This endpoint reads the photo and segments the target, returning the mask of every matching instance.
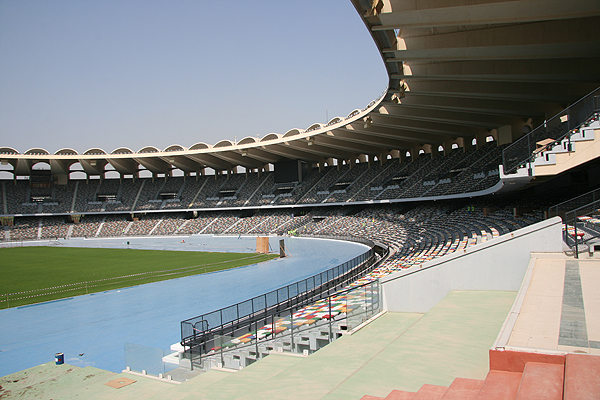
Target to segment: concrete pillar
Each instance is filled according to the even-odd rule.
[[[498,145],[502,145],[507,143],[511,143],[513,139],[512,136],[512,127],[509,125],[504,125],[506,126],[502,126],[497,129]]]

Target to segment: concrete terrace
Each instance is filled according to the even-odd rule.
[[[492,345],[516,296],[515,292],[476,291],[472,292],[452,292],[426,314],[404,313],[386,313],[353,335],[343,337],[309,357],[272,355],[236,373],[211,370],[179,385],[172,384],[124,373],[116,374],[89,367],[81,369],[67,365],[56,366],[51,362],[0,379],[4,398],[100,399],[104,398],[123,399],[143,398],[148,399],[188,399],[195,398],[218,399],[275,398],[298,399],[360,399],[364,394],[385,395],[394,389],[415,391],[424,384],[449,385],[456,376],[479,379],[484,378],[489,368],[488,350]],[[133,384],[117,389],[104,385],[119,376],[137,380]]]
[[[600,355],[600,259],[589,257],[587,253],[581,253],[579,260],[557,253],[554,254],[533,254],[527,274],[519,298],[515,303],[512,314],[517,317],[513,325],[506,345],[507,349],[547,352],[568,352]]]

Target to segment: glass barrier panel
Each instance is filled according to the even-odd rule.
[[[355,328],[366,320],[366,315],[367,307],[366,296],[367,290],[362,286],[351,291],[346,294],[346,311],[347,329],[351,330]]]
[[[137,344],[125,343],[124,347],[125,357],[125,367],[129,367],[133,371],[142,373],[145,370],[147,374],[157,376],[175,368],[179,367],[179,362],[178,358],[171,356],[165,357],[165,352],[161,349]]]

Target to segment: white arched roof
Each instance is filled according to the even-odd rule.
[[[146,146],[139,150],[138,153],[157,153],[161,151],[157,148],[153,146]]]
[[[280,134],[275,133],[271,133],[266,135],[261,139],[261,142],[271,141],[272,140],[276,140],[282,137],[282,135]]]
[[[47,150],[40,148],[32,148],[23,153],[26,155],[48,155],[50,154]]]
[[[97,148],[92,148],[87,150],[82,154],[87,155],[103,155],[107,154],[103,149]]]
[[[223,140],[221,141],[220,141],[213,146],[213,148],[217,148],[234,146],[234,144],[232,141],[228,140]]]
[[[63,148],[54,153],[56,155],[78,155],[77,151],[73,149],[69,148]]]
[[[180,145],[176,144],[172,145],[171,145],[166,148],[165,148],[164,152],[180,151],[184,151],[187,150],[186,148]]]
[[[111,154],[133,154],[134,152],[130,149],[126,147],[121,147],[112,151]]]
[[[356,108],[344,118],[336,117],[325,123],[312,123],[307,130],[291,129],[284,134],[270,133],[259,139],[247,137],[236,143],[230,140],[221,140],[213,146],[200,142],[188,147],[173,144],[163,151],[148,145],[136,153],[122,147],[109,154],[97,147],[80,154],[65,148],[52,155],[42,148],[33,148],[21,154],[9,147],[0,147],[0,160],[16,165],[15,175],[26,175],[34,162],[45,161],[58,171],[64,171],[63,166],[79,160],[90,174],[99,173],[97,168],[109,162],[122,171],[130,171],[139,164],[155,173],[165,173],[176,167],[188,172],[208,167],[217,170],[230,170],[240,165],[255,168],[285,160],[299,159],[311,162],[330,159],[351,160],[361,155],[400,154],[420,148],[447,148],[451,142],[472,143],[477,137],[485,138],[488,132],[514,128],[513,137],[523,134],[522,127],[529,120],[541,122],[600,87],[600,8],[591,0],[554,1],[551,7],[531,7],[528,2],[491,2],[484,5],[465,2],[456,5],[431,2],[424,4],[414,2],[384,1],[382,9],[372,10],[370,0],[351,1],[375,43],[388,76],[388,86],[383,93],[364,108]],[[266,110],[259,117],[267,119],[271,110]],[[356,79],[367,79],[371,71],[365,71],[365,76]],[[358,54],[362,49],[351,49]]]

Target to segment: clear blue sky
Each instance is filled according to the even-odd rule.
[[[8,146],[23,152],[36,146],[52,152],[68,146],[80,152],[98,146],[108,152],[123,146],[136,151],[149,144],[163,149],[174,143],[188,147],[197,142],[214,144],[220,140],[285,132],[293,128],[305,129],[315,122],[326,123],[326,117],[345,116],[356,108],[363,108],[386,88],[387,78],[383,64],[369,33],[349,0],[171,1],[82,0],[52,1],[0,0],[0,147]]]

